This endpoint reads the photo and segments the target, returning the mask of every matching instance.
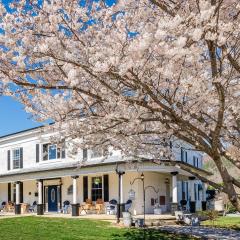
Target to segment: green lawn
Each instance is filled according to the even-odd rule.
[[[225,216],[227,217],[221,217],[217,218],[217,220],[213,222],[211,221],[205,221],[204,220],[203,225],[219,227],[229,228],[233,229],[240,230],[240,217],[229,217]]]
[[[184,236],[179,236],[163,233],[156,230],[146,230],[145,233],[141,230],[133,229],[128,229],[113,227],[110,222],[101,221],[97,221],[77,219],[49,218],[39,217],[20,217],[16,218],[12,218],[0,219],[0,239],[3,240],[60,240],[92,239],[97,240],[119,240],[138,240],[142,239],[151,240],[165,240],[169,239],[180,240],[191,239]]]

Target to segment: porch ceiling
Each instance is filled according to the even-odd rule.
[[[0,175],[0,183],[31,180],[57,178],[69,176],[82,175],[94,174],[101,173],[111,173],[115,172],[116,167],[118,164],[118,168],[127,172],[155,172],[164,173],[179,172],[180,175],[187,176],[194,176],[187,171],[182,169],[181,166],[182,164],[186,166],[199,174],[207,176],[212,174],[201,169],[198,169],[188,164],[188,165],[182,163],[177,161],[176,162],[172,161],[165,161],[158,164],[150,161],[136,162],[133,161],[131,164],[121,161],[113,163],[105,163],[90,165],[79,167],[77,164],[73,165],[50,169],[42,169],[20,170],[6,174]]]

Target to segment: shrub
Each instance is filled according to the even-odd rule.
[[[226,203],[225,206],[225,212],[228,213],[235,213],[237,210],[232,204],[230,201]]]

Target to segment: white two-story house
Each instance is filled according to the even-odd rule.
[[[187,171],[182,169],[182,165],[188,167],[191,171],[205,176],[210,174],[202,169],[202,156],[200,152],[190,150],[183,144],[176,146],[172,143],[172,151],[174,152],[175,160],[164,160],[159,163],[152,161],[131,161],[131,163],[124,160],[120,151],[113,151],[109,157],[105,158],[98,152],[87,149],[82,150],[74,157],[63,147],[56,144],[51,144],[49,139],[50,135],[43,132],[41,127],[39,127],[7,135],[0,137],[0,203],[11,201],[15,203],[15,213],[20,215],[20,209],[21,203],[33,204],[33,202],[37,202],[39,216],[45,212],[56,212],[61,209],[64,201],[68,200],[72,205],[72,215],[79,215],[78,207],[88,199],[90,199],[94,202],[101,198],[106,204],[111,200],[116,199],[119,203],[124,203],[131,198],[132,204],[130,211],[134,214],[153,213],[156,205],[160,208],[162,213],[174,211],[180,206],[181,200],[186,200],[188,208],[192,211],[205,209],[206,204],[205,184],[200,181]],[[79,164],[84,159],[84,164]],[[145,193],[145,205],[144,202],[144,191]]]

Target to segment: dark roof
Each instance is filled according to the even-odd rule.
[[[45,126],[46,125],[42,125],[40,126],[31,128],[23,130],[8,134],[1,136],[0,135],[0,139],[11,136],[26,132],[41,128]],[[50,123],[47,125],[51,125],[54,123]]]

